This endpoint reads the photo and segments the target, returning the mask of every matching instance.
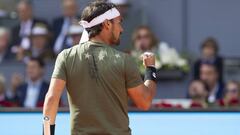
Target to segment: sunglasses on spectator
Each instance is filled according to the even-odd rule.
[[[148,38],[151,36],[149,35],[145,34],[147,35],[139,35],[135,38],[137,39]]]
[[[230,93],[237,93],[238,91],[238,89],[228,89],[227,92]]]

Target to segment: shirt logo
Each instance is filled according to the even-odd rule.
[[[118,58],[122,57],[118,54],[115,54],[116,59],[117,58]]]
[[[86,53],[85,56],[86,59],[89,59],[90,57],[89,53]]]
[[[152,73],[152,75],[155,79],[156,77],[156,73]]]
[[[101,50],[98,57],[99,61],[102,61],[103,60],[106,55],[107,57],[107,52],[102,50]]]

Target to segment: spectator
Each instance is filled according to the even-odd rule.
[[[223,82],[223,60],[221,56],[219,56],[218,51],[219,53],[219,49],[217,41],[213,38],[207,38],[203,43],[201,47],[201,58],[197,59],[197,60],[194,64],[193,75],[194,73],[194,79],[200,79],[200,67],[201,63],[206,63],[206,62],[214,64],[219,72],[219,79],[218,79],[220,83]]]
[[[226,85],[226,87],[225,94],[223,99],[219,101],[219,105],[223,107],[236,107],[240,106],[240,87],[238,82],[236,81],[229,81]]]
[[[32,8],[31,3],[25,0],[23,0],[19,2],[17,6],[17,10],[19,18],[19,24],[14,28],[12,33],[13,37],[12,41],[13,41],[12,45],[15,46],[12,51],[15,52],[17,52],[19,48],[20,47],[25,50],[28,50],[30,47],[30,41],[29,37],[31,34],[32,28],[38,23],[43,23],[47,25],[46,21],[40,20],[33,17]]]
[[[130,5],[129,0],[109,0],[109,2],[114,3],[117,7],[117,8],[123,17],[126,17],[127,16]]]
[[[31,48],[28,50],[23,50],[18,52],[17,57],[18,60],[23,60],[25,57],[25,60],[30,57],[41,57],[44,61],[51,60],[54,58],[54,55],[52,51],[51,52],[51,47],[49,45],[50,38],[50,34],[48,29],[46,25],[45,24],[37,23],[33,28],[31,32],[30,38],[31,44]]]
[[[130,52],[131,54],[135,59],[138,65],[140,71],[143,75],[145,73],[145,69],[140,58],[143,53],[147,51],[152,52],[156,54],[158,54],[157,51],[157,47],[158,41],[157,39],[151,30],[148,26],[143,25],[136,28],[132,35],[132,43],[134,47],[134,49]],[[156,57],[156,66],[158,67],[158,63],[159,63],[157,60],[158,60]]]
[[[5,10],[1,9],[0,10],[0,18],[6,17],[7,16],[7,12]]]
[[[191,82],[189,88],[188,94],[191,100],[192,100],[190,106],[190,108],[194,108],[198,107],[199,108],[207,108],[208,106],[207,100],[208,96],[208,87],[206,83],[200,80],[195,80]]]
[[[223,98],[224,84],[218,81],[219,79],[219,73],[218,69],[215,64],[209,63],[201,63],[200,68],[200,79],[203,81],[207,84],[209,88],[209,92],[208,101],[209,103],[213,103],[217,100],[221,100],[219,99]]]
[[[67,34],[69,30],[69,28],[72,24],[76,23],[78,19],[77,14],[78,9],[77,4],[75,0],[63,0],[62,4],[63,10],[63,16],[55,19],[53,22],[54,40],[55,38],[54,49],[54,53],[57,54],[63,50],[63,49],[71,47],[73,42],[72,41],[70,37]]]
[[[10,86],[6,93],[7,97],[9,100],[10,101],[16,104],[18,104],[17,93],[17,89],[20,85],[21,83],[22,85],[23,79],[22,75],[18,74],[19,73],[15,73],[13,74],[12,74],[10,82]]]
[[[46,92],[47,93],[49,85],[50,84],[43,79],[44,71],[44,63],[42,59],[32,57],[27,64],[26,69],[27,82],[24,83],[19,86],[17,90],[18,100],[20,104],[20,106],[30,108],[38,107],[42,107],[44,102],[45,96]]]
[[[8,29],[3,27],[0,27],[0,63],[1,63],[7,60],[12,60],[14,57],[9,50],[9,42],[10,34]]]
[[[157,47],[158,41],[157,39],[151,30],[148,26],[143,25],[138,27],[137,27],[132,36],[132,43],[134,47],[134,50],[137,51],[141,52],[142,53],[148,51],[155,51],[155,50]]]
[[[6,95],[5,91],[6,93],[5,88],[5,79],[1,74],[0,77],[0,107],[12,107],[17,105],[15,104],[14,104],[7,99]]]
[[[73,24],[75,25],[71,25],[69,29],[68,34],[71,38],[71,39],[73,42],[72,46],[73,45],[78,45],[82,35],[83,29],[83,27],[79,25]]]

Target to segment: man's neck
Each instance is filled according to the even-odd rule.
[[[103,38],[100,36],[96,36],[91,38],[90,37],[90,41],[94,42],[101,43],[108,45],[110,45],[110,43],[107,39]]]
[[[42,81],[42,78],[38,78],[34,79],[29,79],[29,83],[33,83],[34,84],[38,83]]]
[[[20,21],[23,23],[26,23],[32,20],[31,18],[28,19]]]

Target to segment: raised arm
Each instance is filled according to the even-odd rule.
[[[151,106],[152,100],[154,97],[156,93],[156,75],[155,60],[155,56],[152,54],[144,54],[143,57],[143,64],[145,65],[146,69],[145,78],[145,82],[137,86],[132,88],[128,88],[128,94],[133,101],[139,109],[146,110],[148,110]]]
[[[52,78],[51,81],[48,92],[47,93],[45,99],[43,111],[44,123],[43,121],[44,127],[44,135],[53,135],[54,133],[55,124],[55,120],[59,104],[60,99],[62,94],[65,87],[65,81],[60,79]]]

